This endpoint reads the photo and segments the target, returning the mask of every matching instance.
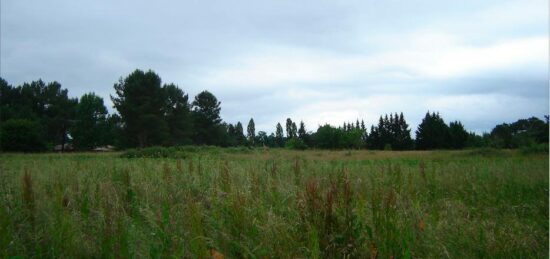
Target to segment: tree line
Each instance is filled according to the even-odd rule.
[[[548,142],[548,116],[543,120],[534,117],[519,120],[510,124],[505,123],[497,125],[491,132],[480,135],[467,131],[459,120],[446,124],[440,114],[435,112],[427,113],[415,132],[415,139],[411,139],[411,130],[402,113],[391,113],[380,117],[377,125],[372,125],[368,131],[363,121],[347,122],[337,127],[327,124],[321,125],[314,131],[308,131],[303,121],[297,122],[288,117],[283,126],[277,122],[273,134],[262,131],[256,132],[254,118],[249,119],[245,130],[242,122],[232,123],[224,122],[220,116],[221,102],[211,93],[205,90],[197,94],[191,102],[188,95],[174,83],[163,84],[161,78],[153,71],[136,70],[114,84],[115,93],[111,98],[117,113],[109,114],[103,99],[94,93],[87,93],[79,98],[69,98],[67,89],[63,89],[58,82],[46,83],[40,80],[14,87],[0,77],[0,148],[4,151],[34,152],[52,150],[56,145],[63,149],[69,144],[78,150],[90,150],[96,147],[113,145],[120,149],[137,147],[186,145],[249,146],[283,147],[291,149],[317,148],[322,149],[352,149],[401,150],[460,149],[470,147],[481,147],[514,148]]]

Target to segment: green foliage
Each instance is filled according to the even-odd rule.
[[[241,123],[239,122],[238,122],[235,127],[235,137],[237,141],[237,145],[245,145],[246,141],[246,138],[243,131],[243,127]]]
[[[549,125],[548,121],[545,122],[535,117],[532,117],[528,119],[521,119],[511,124],[504,123],[498,125],[491,131],[490,138],[490,145],[497,148],[513,148],[533,146],[533,145],[543,143],[548,143],[548,139]]]
[[[198,154],[206,156],[214,155],[218,155],[222,153],[236,154],[239,153],[247,154],[252,152],[252,149],[243,146],[237,147],[232,147],[221,149],[214,146],[174,146],[168,147],[156,146],[144,148],[136,149],[128,149],[123,152],[119,157],[126,158],[183,158],[181,159],[187,158],[193,155],[198,155]]]
[[[523,154],[548,154],[549,152],[549,147],[548,143],[543,143],[541,144],[533,144],[529,146],[524,146],[520,148],[520,152]]]
[[[153,146],[210,145],[226,147],[243,146],[285,147],[285,142],[297,138],[307,147],[326,149],[378,149],[407,150],[415,148],[420,150],[478,148],[491,146],[497,148],[527,148],[543,143],[548,143],[548,115],[545,122],[535,117],[519,120],[510,124],[505,123],[498,125],[488,134],[480,136],[466,131],[461,122],[456,121],[446,125],[439,113],[427,113],[416,132],[416,142],[412,141],[409,127],[402,114],[392,114],[381,116],[377,126],[373,125],[368,135],[364,121],[346,122],[339,128],[328,125],[320,126],[316,133],[308,132],[302,120],[298,126],[288,117],[286,121],[286,139],[283,127],[278,123],[274,133],[257,132],[252,117],[247,125],[246,136],[241,122],[234,125],[223,122],[220,116],[221,104],[213,94],[207,91],[200,92],[189,105],[189,96],[175,84],[161,85],[161,78],[152,71],[136,70],[125,78],[121,78],[114,86],[115,96],[111,98],[119,114],[108,115],[101,98],[92,93],[83,95],[80,100],[68,98],[68,89],[62,89],[58,82],[45,83],[41,79],[14,88],[0,77],[0,108],[2,112],[0,122],[4,123],[11,119],[24,119],[40,125],[41,142],[50,147],[71,141],[70,136],[78,150],[87,150],[97,146],[113,144],[119,148],[146,147]],[[295,146],[296,142],[288,145]]]
[[[284,146],[284,142],[283,129],[280,123],[277,123],[276,128],[275,138],[275,142],[278,147],[282,147]]]
[[[166,103],[166,99],[161,84],[161,79],[157,74],[150,70],[146,72],[140,70],[136,70],[114,85],[116,96],[111,96],[114,106],[120,115],[124,125],[124,135],[130,148],[136,146],[143,147],[162,144],[167,137],[167,126],[163,116]]]
[[[338,129],[327,124],[323,126],[320,126],[315,134],[315,139],[316,147],[324,149],[335,149],[340,148],[341,142],[341,130]]]
[[[469,137],[468,133],[464,128],[464,127],[460,121],[450,122],[449,127],[450,142],[450,147],[454,149],[461,149],[465,147],[467,143]]]
[[[433,113],[431,114],[428,112],[416,131],[416,148],[420,150],[433,149],[446,149],[450,147],[451,140],[451,136],[449,130],[449,126],[446,125],[439,113]]]
[[[494,148],[488,147],[484,147],[480,148],[477,148],[469,150],[466,153],[466,155],[476,157],[494,157],[499,156],[501,157],[505,155],[505,154],[502,150]]]
[[[296,138],[294,138],[287,141],[286,140],[285,147],[286,149],[297,150],[303,150],[307,149],[307,145],[300,139]]]
[[[87,93],[82,96],[76,108],[76,121],[71,131],[75,148],[83,150],[89,150],[96,147],[111,144],[105,135],[108,131],[107,114],[107,110],[103,103],[103,99],[93,93]]]
[[[256,145],[261,146],[266,146],[273,147],[275,144],[272,139],[271,140],[265,131],[259,131],[255,139],[255,141]]]
[[[127,158],[165,158],[169,157],[176,158],[185,158],[186,154],[175,150],[175,148],[169,148],[163,147],[156,146],[152,147],[138,149],[129,149],[122,153],[120,157]]]
[[[351,148],[358,149],[363,146],[363,132],[359,129],[350,129],[346,130],[342,128],[336,128],[331,126],[327,124],[319,127],[317,131],[313,136],[315,145],[317,148],[328,149],[338,149]]]
[[[4,80],[0,78],[1,103],[0,106],[2,113],[0,122],[4,122],[11,119],[26,119],[40,124],[43,132],[41,141],[51,146],[67,142],[69,129],[74,118],[77,100],[68,97],[68,89],[62,89],[60,84],[56,81],[47,84],[41,80],[34,81],[30,83],[26,83],[15,88],[11,86]]]
[[[371,149],[380,149],[378,150],[386,149],[387,144],[396,150],[408,150],[413,148],[413,142],[411,138],[409,126],[404,118],[403,113],[399,114],[395,113],[395,115],[390,114],[389,119],[387,115],[383,117],[381,116],[379,120],[378,126],[372,126],[369,134],[364,133],[364,139],[366,137],[367,147]],[[364,122],[361,125],[361,131],[364,132]],[[357,120],[356,126],[359,125]]]
[[[12,119],[2,123],[0,130],[0,142],[1,150],[5,151],[26,152],[33,152],[42,151],[46,149],[45,143],[43,142],[42,129],[38,123],[24,119]]]
[[[193,113],[196,130],[195,133],[195,143],[205,145],[220,145],[223,140],[223,136],[224,132],[221,126],[220,110],[221,110],[220,104],[221,104],[213,94],[207,91],[203,91],[196,96],[192,104],[193,108]]]
[[[286,134],[287,134],[286,138],[289,139],[297,137],[297,131],[296,124],[289,118],[287,118],[286,121]]]
[[[255,140],[256,136],[255,131],[255,124],[253,119],[251,118],[248,124],[247,129],[247,139],[249,144],[253,146],[255,145]]]
[[[471,133],[468,133],[468,137],[466,143],[466,147],[471,148],[478,148],[485,147],[489,146],[489,134],[485,133],[482,135],[478,135],[473,132],[469,132]]]
[[[187,145],[192,144],[193,130],[193,120],[190,109],[191,109],[188,99],[188,95],[183,92],[180,88],[173,84],[169,84],[162,87],[166,95],[166,107],[165,118],[169,132],[169,139],[167,144],[172,145]]]

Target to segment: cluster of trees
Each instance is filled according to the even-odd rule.
[[[510,124],[505,123],[497,125],[486,138],[488,139],[486,141],[488,145],[499,148],[516,148],[541,143],[548,143],[549,139],[549,116],[545,116],[545,122],[535,117],[532,117],[528,119],[522,119]]]
[[[0,122],[1,126],[0,137],[0,146],[2,150],[25,151],[41,151],[53,149],[53,145],[61,145],[62,150],[70,140],[69,135],[73,137],[73,143],[83,149],[108,144],[114,137],[112,129],[118,120],[116,115],[109,116],[101,98],[92,93],[84,95],[80,100],[68,97],[68,90],[62,88],[58,82],[46,83],[40,80],[14,87],[0,77]]]
[[[221,104],[211,92],[204,91],[195,96],[191,103],[187,94],[175,84],[162,84],[161,78],[152,71],[136,70],[114,84],[115,94],[111,98],[117,113],[109,114],[102,98],[93,93],[88,93],[78,98],[69,98],[67,89],[63,89],[58,82],[46,83],[40,80],[13,87],[0,77],[0,149],[7,151],[39,151],[50,150],[57,145],[63,147],[69,142],[78,150],[89,150],[95,147],[111,145],[121,148],[185,145],[250,146],[284,147],[292,149],[318,148],[325,149],[372,149],[399,150],[456,149],[489,146],[501,148],[513,148],[540,143],[548,143],[548,116],[545,122],[535,117],[498,125],[489,133],[478,135],[467,132],[461,122],[455,121],[447,125],[438,113],[427,113],[416,131],[416,139],[411,139],[411,130],[402,113],[381,116],[377,125],[373,125],[368,133],[364,121],[347,122],[337,128],[327,124],[318,127],[315,132],[307,131],[303,121],[297,124],[290,118],[286,119],[285,128],[278,122],[272,134],[262,131],[256,132],[254,119],[250,118],[245,131],[242,123],[226,123],[220,118]]]
[[[413,149],[414,143],[411,138],[409,126],[404,118],[403,113],[398,114],[396,112],[395,115],[390,114],[389,119],[387,115],[379,118],[378,126],[372,126],[371,130],[366,139],[367,147],[371,149],[402,150],[408,150]]]
[[[461,149],[467,146],[469,135],[460,121],[451,122],[448,126],[438,113],[430,113],[428,112],[423,119],[416,132],[416,149],[424,150],[435,149]]]

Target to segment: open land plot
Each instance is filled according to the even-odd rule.
[[[228,258],[389,258],[418,257],[422,258],[523,257],[543,258],[548,256],[548,154],[523,155],[514,151],[483,152],[465,151],[394,152],[388,151],[296,151],[258,149],[232,152],[216,150],[191,152],[180,158],[121,158],[119,153],[100,154],[84,153],[62,154],[0,154],[0,256],[71,257],[169,257],[204,258],[223,255]]]

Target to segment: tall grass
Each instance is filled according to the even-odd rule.
[[[0,158],[0,257],[95,257],[264,258],[440,258],[444,257],[533,258],[547,257],[548,251],[548,159],[545,154],[518,154],[506,151],[488,155],[469,152],[387,152],[355,151],[348,156],[345,152],[264,150],[220,150],[207,148],[200,150],[184,150],[185,156],[168,156],[123,158],[116,154],[45,154],[29,155],[3,154]]]

